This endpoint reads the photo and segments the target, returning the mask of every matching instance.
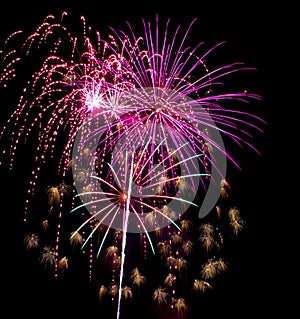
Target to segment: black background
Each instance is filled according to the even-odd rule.
[[[75,4],[70,1],[57,1],[34,3],[28,1],[17,4],[11,2],[1,6],[0,40],[16,30],[33,31],[47,14],[59,14],[64,10],[75,16],[86,16],[88,24],[99,30],[106,29],[110,26],[121,29],[127,20],[134,23],[140,23],[142,17],[153,21],[156,13],[163,18],[170,18],[175,24],[186,24],[196,17],[198,21],[192,30],[191,37],[195,37],[195,42],[203,41],[213,43],[225,40],[227,44],[226,55],[230,61],[241,60],[247,64],[257,68],[256,84],[252,84],[263,97],[259,111],[267,123],[264,134],[258,134],[254,143],[261,152],[260,156],[247,151],[243,152],[235,151],[243,171],[234,171],[235,176],[236,193],[247,218],[246,234],[236,247],[233,255],[229,281],[216,292],[213,300],[207,300],[199,310],[199,318],[206,314],[211,318],[227,317],[236,318],[252,317],[257,318],[264,317],[268,318],[283,311],[282,290],[282,277],[279,270],[286,254],[279,246],[279,233],[276,227],[279,214],[279,205],[276,198],[281,196],[277,177],[280,172],[274,173],[275,159],[283,155],[275,153],[275,116],[278,79],[278,69],[274,66],[279,55],[278,42],[282,33],[280,19],[284,14],[279,7],[262,7],[260,3],[250,2],[240,2],[237,4],[193,1],[143,1],[134,3],[127,1],[82,1]],[[97,318],[106,318],[104,314],[96,313],[89,300],[90,296],[80,287],[59,291],[45,282],[38,282],[22,258],[20,217],[22,213],[22,203],[18,201],[22,196],[26,168],[12,174],[1,170],[2,187],[1,192],[1,212],[2,218],[1,227],[3,231],[1,261],[4,268],[1,272],[2,290],[5,296],[3,309],[7,308],[11,317],[20,311],[25,315],[41,317],[45,316],[78,318],[90,316]],[[5,104],[5,97],[1,96],[1,125],[13,110],[13,106]],[[137,314],[135,318],[144,317]]]

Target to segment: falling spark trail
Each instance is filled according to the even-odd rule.
[[[124,219],[123,229],[122,246],[121,259],[120,280],[119,285],[118,300],[117,319],[121,318],[120,317],[120,309],[122,293],[122,285],[124,269],[125,256],[125,252],[127,236],[127,232],[129,215],[130,211],[129,210],[131,191],[132,183],[133,170],[133,166],[134,154],[132,154],[132,158],[131,163],[129,178],[128,191],[126,200],[125,221]],[[127,156],[127,151],[126,153],[126,158]]]

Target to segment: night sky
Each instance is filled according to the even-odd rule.
[[[265,132],[254,137],[253,143],[262,154],[258,155],[250,150],[240,150],[228,144],[243,170],[229,167],[229,171],[235,198],[246,220],[246,226],[240,239],[235,240],[229,250],[230,267],[228,273],[212,294],[200,301],[194,317],[188,319],[229,317],[242,319],[246,315],[253,318],[270,318],[269,314],[281,311],[282,305],[275,288],[277,261],[275,257],[278,239],[274,223],[278,215],[274,201],[274,196],[281,196],[273,179],[274,131],[275,80],[273,66],[270,57],[274,49],[274,35],[277,29],[275,21],[277,17],[258,3],[251,2],[237,6],[227,2],[218,5],[212,2],[201,4],[187,0],[180,3],[173,1],[143,1],[133,4],[129,1],[115,2],[89,1],[80,1],[76,6],[69,1],[58,1],[44,2],[34,5],[27,1],[17,5],[11,1],[1,7],[0,36],[0,44],[12,32],[21,29],[31,33],[47,14],[58,14],[65,11],[76,17],[82,15],[86,17],[88,24],[99,30],[107,30],[109,26],[124,28],[126,19],[133,24],[139,23],[143,17],[154,21],[156,12],[162,19],[171,18],[175,26],[180,23],[187,25],[194,17],[198,20],[193,28],[190,36],[195,38],[195,42],[204,41],[210,43],[216,43],[223,40],[227,42],[224,55],[219,58],[225,61],[242,61],[258,70],[254,78],[255,83],[248,83],[263,99],[255,110],[268,123],[264,128]],[[52,282],[31,260],[22,244],[23,237],[22,208],[25,192],[26,178],[30,170],[31,149],[21,145],[16,171],[9,172],[1,167],[2,231],[2,247],[1,262],[3,267],[1,273],[1,289],[4,294],[3,306],[9,311],[9,318],[20,312],[29,318],[41,318],[47,315],[58,318],[88,318],[108,318],[97,304],[93,288],[79,277],[76,282]],[[5,91],[1,90],[1,109],[0,124],[3,124],[13,109],[12,103],[14,88],[9,88],[7,97]],[[150,314],[143,313],[143,305],[131,310],[131,318],[157,319]]]

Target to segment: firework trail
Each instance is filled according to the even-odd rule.
[[[130,201],[132,185],[133,167],[133,160],[134,158],[132,154],[132,158],[130,166],[130,171],[129,180],[128,191],[126,197],[126,210],[125,215],[124,226],[122,229],[123,233],[122,242],[121,263],[120,276],[119,289],[118,302],[117,315],[117,319],[119,319],[120,315],[121,298],[122,294],[122,287],[124,272],[125,254],[126,242],[127,244],[126,239],[128,227],[128,223],[130,211],[129,210]],[[126,158],[128,156],[127,152],[126,154]]]
[[[225,149],[222,137],[258,152],[251,140],[255,131],[262,131],[263,119],[240,107],[261,99],[259,95],[246,92],[224,92],[223,79],[236,73],[253,69],[237,61],[210,69],[207,65],[210,56],[225,43],[219,43],[207,49],[202,42],[192,47],[189,43],[189,33],[196,20],[192,21],[184,31],[180,25],[173,30],[169,19],[162,28],[157,15],[154,25],[142,19],[142,31],[139,35],[127,21],[127,29],[117,30],[111,27],[106,39],[87,25],[85,18],[81,16],[82,28],[80,34],[74,35],[68,24],[68,15],[64,12],[59,19],[49,14],[31,35],[22,39],[22,31],[15,32],[7,38],[0,53],[2,64],[0,84],[4,90],[13,82],[27,62],[39,57],[26,71],[29,76],[26,80],[15,109],[0,132],[0,139],[9,146],[3,147],[1,164],[13,170],[19,145],[30,141],[35,147],[35,156],[24,207],[24,220],[29,230],[32,225],[35,230],[27,232],[24,242],[27,250],[41,250],[40,263],[54,270],[55,278],[65,275],[70,267],[66,254],[73,254],[78,248],[89,257],[89,280],[98,280],[94,270],[104,252],[106,243],[113,239],[114,245],[106,247],[106,260],[111,261],[111,280],[107,289],[103,283],[98,293],[101,303],[109,294],[113,302],[117,296],[117,318],[120,317],[122,299],[129,301],[147,281],[136,266],[131,274],[132,288],[122,285],[126,280],[125,251],[138,233],[144,259],[151,259],[147,252],[149,246],[155,263],[164,263],[162,286],[155,289],[151,299],[157,308],[170,305],[171,312],[181,318],[188,316],[187,301],[180,296],[180,288],[193,280],[193,286],[189,289],[197,296],[211,289],[213,279],[228,268],[220,252],[225,240],[222,233],[224,216],[235,237],[244,228],[244,222],[239,211],[230,200],[231,188],[226,177],[226,161],[238,167],[238,162]],[[46,187],[48,213],[38,217],[35,212],[35,200]],[[50,161],[55,162],[57,174],[53,185],[45,187],[45,177]],[[189,262],[198,252],[207,258],[199,260],[197,274],[188,274]],[[41,232],[55,231],[47,240],[40,238],[36,221],[42,220]],[[65,237],[70,241],[71,253],[63,243]],[[76,220],[66,226],[66,220],[77,214]],[[146,273],[143,260],[140,265]],[[120,281],[116,285],[117,274]]]

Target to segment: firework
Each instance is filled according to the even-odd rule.
[[[199,298],[213,287],[216,280],[229,268],[221,250],[231,237],[226,230],[231,229],[235,238],[242,230],[245,223],[238,208],[231,201],[231,188],[226,175],[227,161],[238,167],[237,161],[225,149],[223,137],[241,147],[245,146],[258,152],[250,140],[254,131],[261,131],[262,119],[241,107],[261,99],[258,95],[245,92],[225,92],[223,86],[226,77],[242,71],[254,70],[241,63],[231,63],[210,69],[208,65],[209,55],[219,49],[223,42],[208,48],[202,43],[192,46],[187,42],[194,19],[184,31],[181,27],[172,28],[170,19],[161,27],[157,16],[154,25],[142,19],[142,32],[135,32],[129,22],[123,30],[111,29],[105,38],[86,24],[85,18],[81,17],[82,33],[74,35],[68,23],[68,15],[64,12],[59,19],[52,15],[47,16],[34,32],[22,40],[23,32],[15,32],[8,37],[1,51],[3,67],[0,83],[5,90],[31,58],[39,57],[31,67],[15,109],[0,132],[1,141],[8,142],[2,152],[1,164],[13,171],[20,144],[32,143],[34,147],[34,166],[28,179],[28,187],[24,207],[24,222],[27,227],[24,242],[26,250],[40,251],[39,263],[55,278],[63,279],[73,266],[77,257],[84,261],[87,280],[97,285],[99,304],[111,304],[118,319],[134,299],[141,300],[144,290],[151,291],[148,307],[166,311],[179,318],[185,318],[191,314],[188,295]],[[155,281],[148,280],[153,274],[154,267],[160,270]],[[42,206],[44,213],[37,213]],[[46,173],[55,170],[55,175]]]

